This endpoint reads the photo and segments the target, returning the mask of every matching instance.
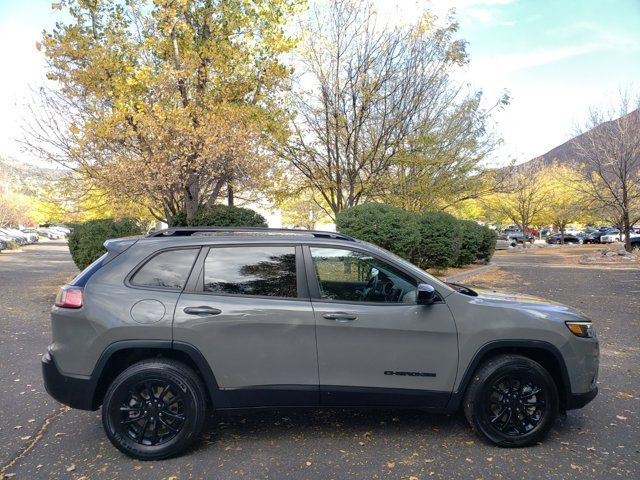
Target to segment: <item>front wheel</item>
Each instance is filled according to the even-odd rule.
[[[467,389],[464,400],[464,410],[466,418],[476,433],[500,447],[522,447],[534,444],[543,438],[551,427],[558,411],[559,401],[557,388],[552,377],[540,364],[526,357],[515,355],[503,355],[490,359],[477,369]]]
[[[166,359],[153,359],[139,362],[126,369],[112,383],[106,393],[102,408],[102,416],[103,426],[107,436],[114,446],[129,456],[142,460],[159,460],[174,456],[185,450],[198,436],[203,427],[206,413],[206,394],[201,380],[189,367],[177,361]]]

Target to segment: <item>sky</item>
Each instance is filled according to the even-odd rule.
[[[495,115],[495,127],[504,144],[494,154],[492,162],[497,165],[505,164],[513,159],[520,163],[545,153],[573,136],[577,124],[586,117],[589,107],[603,105],[615,101],[619,89],[640,92],[640,0],[431,0],[432,12],[443,18],[452,7],[456,10],[456,18],[460,25],[459,36],[467,41],[470,62],[461,77],[474,88],[483,90],[488,105],[496,101],[505,90],[509,92],[511,104]],[[17,140],[21,135],[21,126],[28,116],[26,106],[31,96],[31,89],[42,85],[45,73],[44,57],[35,47],[44,30],[50,30],[62,14],[51,9],[51,0],[0,0],[0,52],[5,67],[0,75],[0,155],[27,161],[35,160],[20,150]],[[376,0],[382,11],[391,9],[410,21],[428,2],[424,0]]]

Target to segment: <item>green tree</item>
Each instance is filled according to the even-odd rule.
[[[371,0],[332,0],[312,3],[308,22],[302,26],[304,42],[300,60],[303,81],[295,88],[294,103],[297,112],[292,125],[293,132],[283,154],[305,181],[305,186],[318,193],[329,215],[334,218],[344,209],[369,201],[383,200],[411,210],[423,209],[425,200],[434,207],[433,195],[436,185],[438,201],[444,204],[467,197],[479,180],[480,162],[496,143],[488,131],[489,113],[480,107],[481,92],[470,91],[451,79],[468,61],[465,42],[456,38],[458,26],[450,17],[442,27],[428,11],[418,12],[412,24],[392,24],[380,19]]]

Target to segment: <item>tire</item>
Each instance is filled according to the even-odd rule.
[[[113,445],[128,456],[141,460],[160,460],[175,456],[187,449],[198,437],[203,427],[206,415],[206,395],[204,385],[195,372],[181,362],[168,359],[154,359],[139,362],[126,369],[113,381],[106,392],[102,408],[102,423],[107,436]]]
[[[511,354],[498,356],[488,360],[478,368],[466,390],[463,404],[465,416],[472,428],[479,436],[500,447],[524,447],[537,443],[546,435],[553,424],[559,408],[559,399],[557,387],[552,377],[540,364],[526,357]],[[514,409],[516,417],[513,419]]]

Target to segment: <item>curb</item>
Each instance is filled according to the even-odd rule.
[[[444,281],[449,282],[460,282],[468,279],[477,275],[482,274],[494,269],[498,266],[497,264],[492,262],[487,265],[466,272],[462,272],[443,278]]]

